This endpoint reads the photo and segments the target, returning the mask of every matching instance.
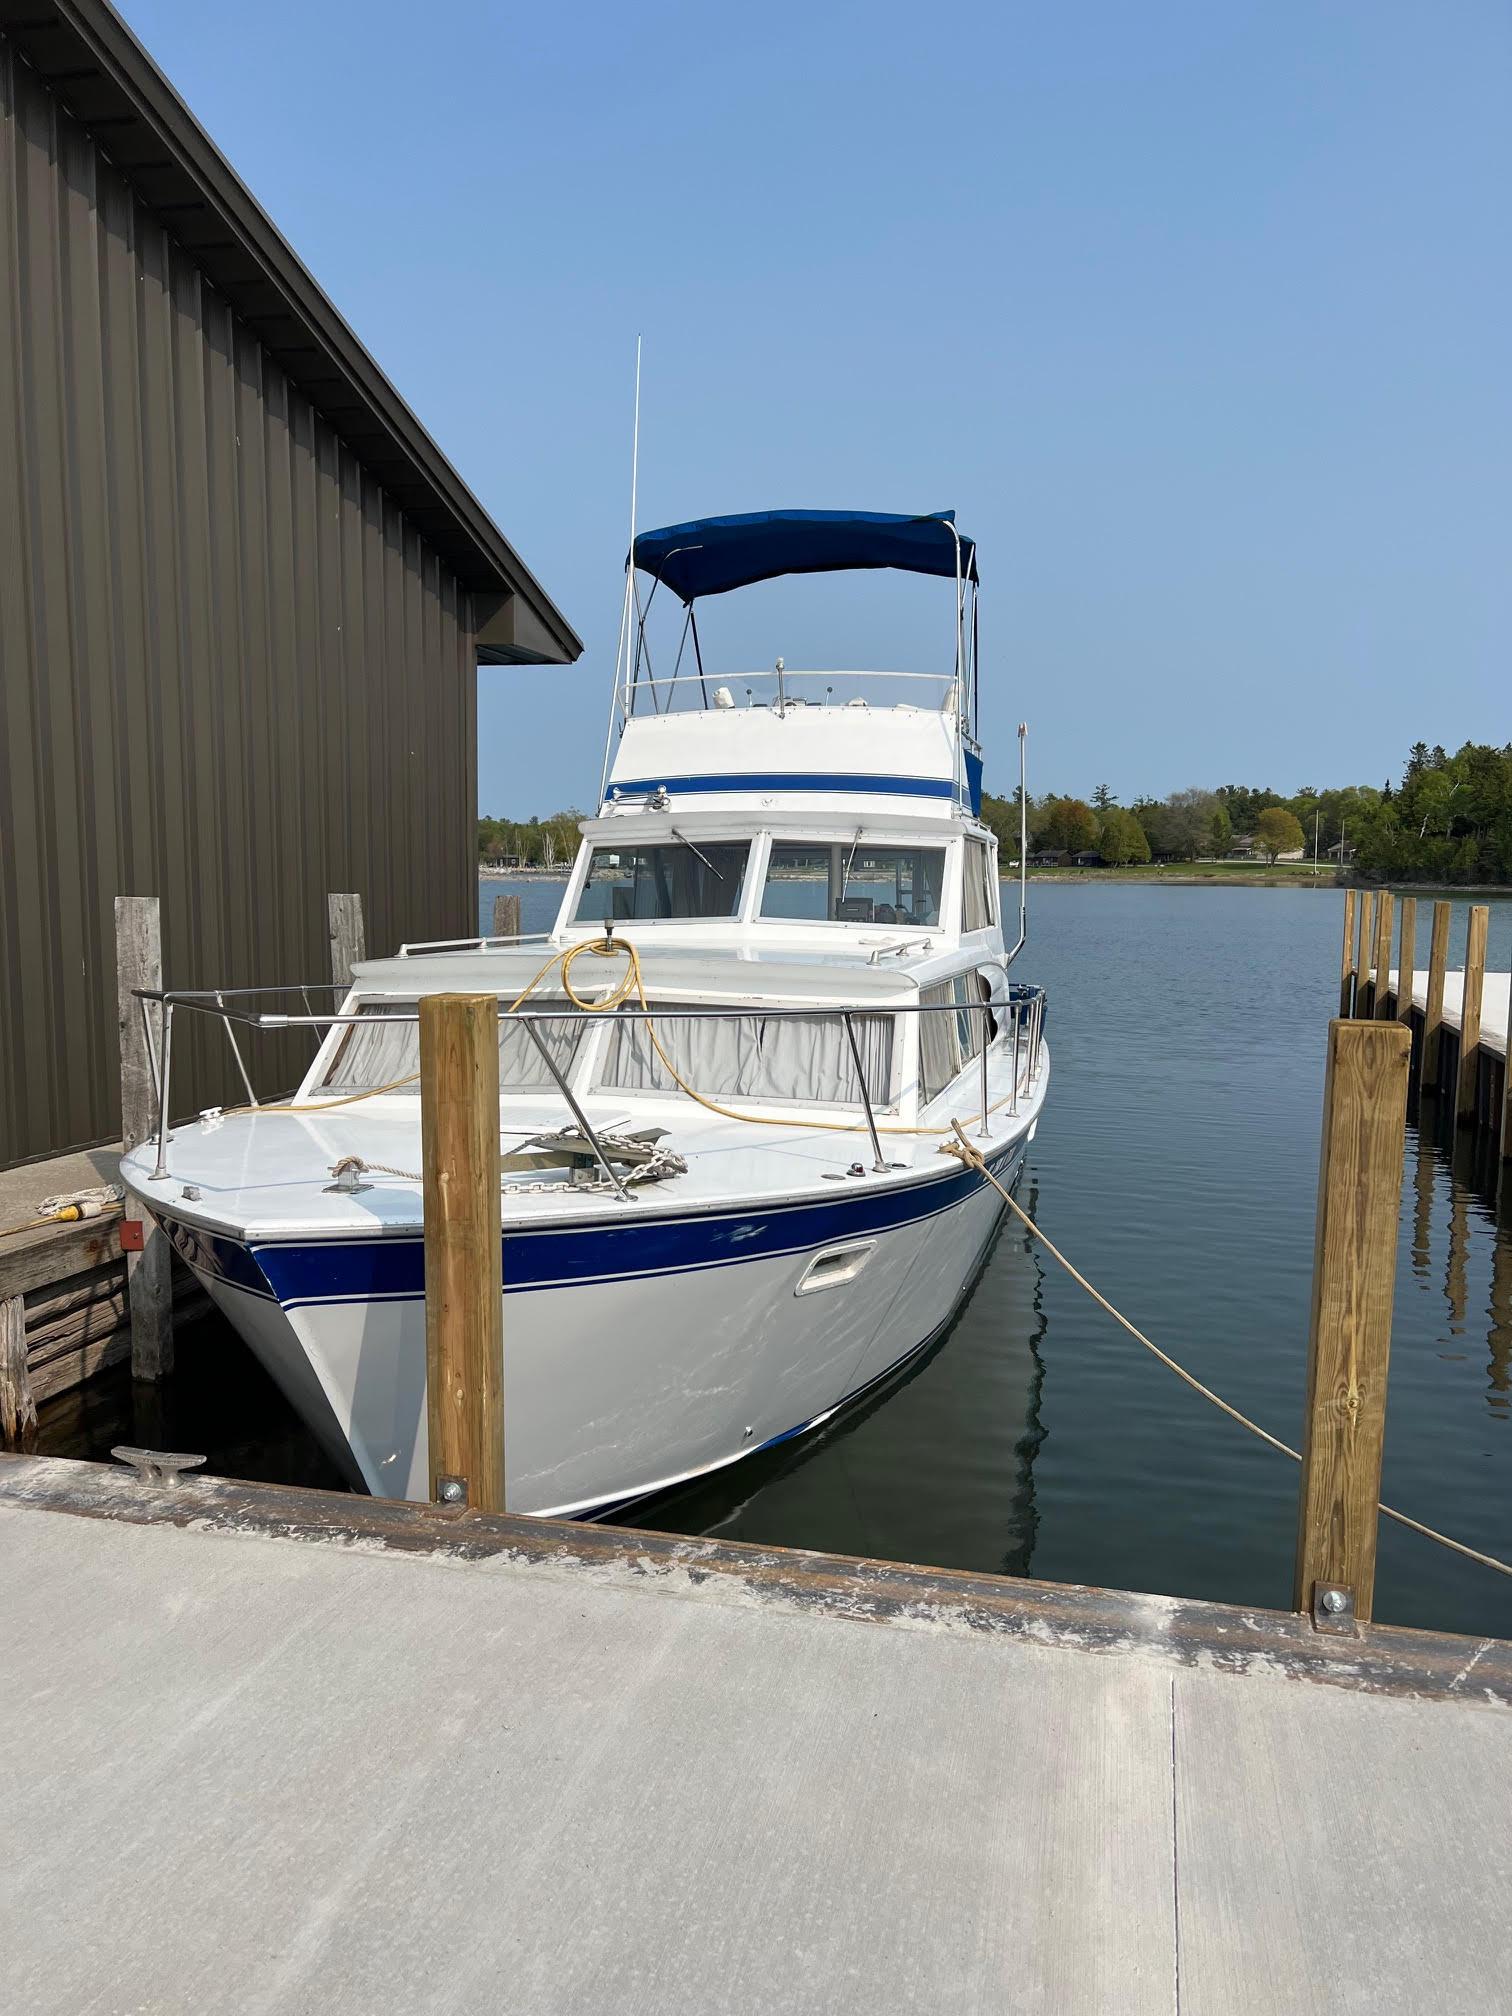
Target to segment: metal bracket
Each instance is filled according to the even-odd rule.
[[[146,1483],[176,1486],[182,1473],[203,1465],[207,1459],[203,1454],[168,1452],[118,1445],[111,1449],[111,1457],[133,1468],[139,1480]]]
[[[1314,1583],[1311,1615],[1314,1629],[1331,1635],[1357,1636],[1359,1631],[1354,1592],[1349,1586],[1320,1582]]]

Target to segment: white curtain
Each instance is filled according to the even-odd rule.
[[[347,1027],[320,1089],[335,1093],[352,1093],[395,1083],[397,1091],[418,1095],[419,1035],[417,1022],[400,1018],[417,1014],[415,1002],[359,1004],[360,1021]],[[499,1047],[501,1090],[535,1090],[555,1083],[524,1026],[501,1012]],[[530,1006],[545,1014],[561,1008],[563,1019],[536,1023],[536,1033],[564,1076],[570,1073],[585,1033],[584,1017],[559,999],[531,997]]]
[[[924,1100],[934,1099],[961,1070],[963,1062],[957,1016],[938,1012],[924,1012],[917,1017],[920,1027],[920,1071]],[[928,1010],[956,1004],[955,986],[947,982],[921,990],[921,1004]]]
[[[687,1085],[710,1098],[860,1106],[860,1094],[849,1043],[838,1016],[749,1016],[683,1022],[658,1016],[655,1027],[663,1050]],[[676,1091],[641,1021],[617,1020],[607,1048],[599,1082],[607,1089]],[[892,1103],[893,1019],[887,1015],[855,1014],[851,1019],[873,1105]]]

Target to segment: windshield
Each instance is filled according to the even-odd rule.
[[[762,917],[846,922],[938,925],[946,855],[943,847],[881,846],[859,841],[834,843],[773,843],[762,900]]]
[[[594,847],[574,922],[731,917],[738,914],[750,846],[748,840],[687,842]]]

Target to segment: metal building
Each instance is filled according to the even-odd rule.
[[[360,891],[373,947],[476,929],[476,666],[574,660],[580,642],[122,22],[102,0],[0,0],[0,1128],[0,1166],[118,1132],[113,898],[119,893],[160,895],[167,982],[187,986],[317,979],[328,971],[326,891]],[[222,1057],[203,1049],[186,1100],[229,1095]]]

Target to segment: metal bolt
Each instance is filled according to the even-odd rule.
[[[1343,1592],[1337,1589],[1328,1589],[1323,1594],[1321,1599],[1323,1608],[1332,1615],[1338,1615],[1346,1609],[1346,1600]]]
[[[437,1497],[439,1502],[446,1505],[466,1505],[468,1498],[467,1479],[455,1476],[443,1476],[437,1480]]]

